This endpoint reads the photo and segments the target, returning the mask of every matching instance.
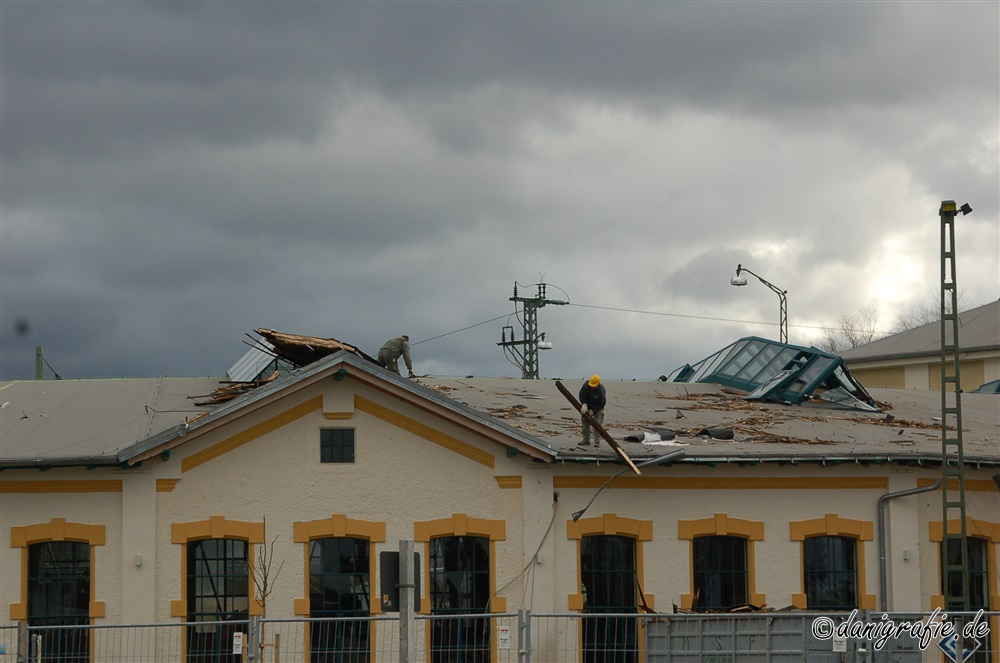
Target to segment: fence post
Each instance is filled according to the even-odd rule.
[[[519,663],[530,663],[531,658],[530,653],[530,612],[520,608],[518,612],[518,659]]]
[[[415,597],[414,592],[415,584],[414,545],[413,540],[399,540],[399,587],[400,591],[399,596],[399,663],[416,663],[415,612]]]

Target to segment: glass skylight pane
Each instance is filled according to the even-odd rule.
[[[755,379],[757,375],[774,357],[778,352],[779,348],[773,344],[767,344],[740,373],[736,375],[736,379],[757,383]]]

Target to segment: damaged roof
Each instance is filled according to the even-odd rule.
[[[686,364],[661,379],[671,382],[694,383],[713,383],[733,387],[747,392],[746,400],[799,404],[811,399],[820,399],[841,407],[870,411],[877,411],[874,399],[851,374],[841,357],[820,350],[814,347],[802,347],[756,337],[744,337],[693,365]]]
[[[882,389],[871,391],[881,410],[873,412],[840,409],[827,403],[789,404],[745,401],[742,392],[715,384],[604,380],[608,401],[603,425],[633,459],[659,456],[683,445],[686,462],[720,463],[799,462],[833,463],[850,462],[898,462],[934,465],[941,461],[940,393]],[[559,447],[558,460],[614,462],[615,454],[603,440],[596,447],[581,447],[581,418],[550,380],[528,380],[509,378],[426,378],[416,381]],[[1000,424],[994,395],[966,394],[962,395],[965,463],[1000,466]],[[571,392],[576,394],[584,380],[564,380]],[[629,440],[640,435],[645,442]]]
[[[542,462],[621,462],[604,440],[595,447],[582,447],[580,417],[551,380],[438,377],[407,379],[384,369],[353,346],[330,350],[339,341],[320,339],[332,343],[316,351],[317,343],[304,343],[324,357],[299,369],[263,382],[242,383],[237,391],[231,381],[214,378],[153,378],[149,379],[30,381],[0,385],[0,467],[75,465],[120,465],[180,443],[180,436],[197,434],[198,428],[220,425],[241,408],[255,407],[275,395],[331,376],[338,367],[347,367],[350,377],[389,388],[409,402],[431,406],[433,411],[473,423],[479,431]],[[746,400],[746,391],[711,383],[605,380],[608,399],[603,425],[630,457],[638,460],[660,456],[682,445],[685,451],[684,463],[868,463],[939,464],[941,455],[940,393],[935,392],[877,389],[868,395],[879,409],[850,410],[825,401],[805,400],[800,405]],[[994,395],[965,393],[962,398],[965,463],[1000,467],[1000,423]],[[574,395],[584,381],[563,381]],[[294,337],[292,352],[300,351],[303,337]]]

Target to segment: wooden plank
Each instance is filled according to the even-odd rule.
[[[614,451],[633,471],[637,475],[641,475],[641,472],[621,447],[617,441],[588,413],[581,413],[581,404],[577,399],[560,381],[556,381],[556,385],[558,389],[581,415],[585,417],[591,425],[609,445]]]

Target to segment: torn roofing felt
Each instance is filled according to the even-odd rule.
[[[693,365],[686,364],[672,372],[665,380],[671,382],[696,382],[720,384],[748,392],[745,399],[799,404],[810,399],[819,399],[844,407],[873,411],[877,410],[875,401],[849,371],[841,357],[823,352],[814,347],[807,348],[754,337],[745,337]]]
[[[269,329],[257,328],[255,332],[267,341],[274,355],[292,363],[297,367],[303,367],[340,350],[344,350],[370,362],[378,364],[377,360],[356,347],[333,338],[321,338],[284,333]]]
[[[378,364],[376,360],[356,347],[333,338],[323,338],[286,333],[264,328],[258,328],[254,330],[263,340],[251,337],[251,342],[243,341],[252,348],[235,364],[227,372],[229,379],[209,395],[201,396],[197,405],[213,405],[225,402],[309,364],[341,350],[346,351],[364,360]]]

